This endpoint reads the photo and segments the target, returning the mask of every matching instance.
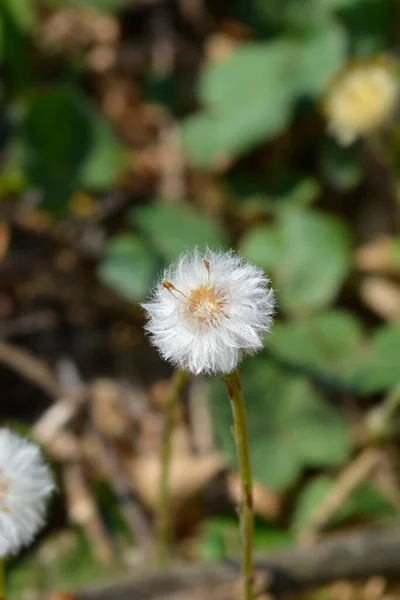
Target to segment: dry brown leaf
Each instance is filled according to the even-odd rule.
[[[111,438],[122,438],[127,432],[132,425],[131,421],[120,398],[120,388],[118,384],[112,380],[100,379],[93,384],[92,389],[91,415],[93,424],[98,431]]]
[[[212,479],[226,468],[227,464],[222,455],[216,454],[204,457],[174,455],[171,464],[170,488],[172,502],[176,511],[188,499],[194,496],[208,484]],[[125,463],[132,486],[140,499],[151,511],[157,506],[160,474],[160,461],[157,455],[134,459]]]
[[[396,260],[394,249],[394,243],[392,237],[385,235],[379,237],[371,242],[360,247],[355,254],[355,264],[360,270],[391,274],[400,273],[400,260]]]
[[[400,321],[400,285],[388,280],[377,277],[367,277],[362,283],[360,287],[360,293],[362,298],[366,305],[383,318],[389,321]]]
[[[62,429],[49,443],[47,446],[47,450],[53,459],[61,462],[79,460],[82,456],[81,443],[77,436],[70,432]]]

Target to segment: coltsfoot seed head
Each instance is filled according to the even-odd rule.
[[[207,248],[203,254],[198,248],[184,254],[164,272],[161,282],[156,285],[151,300],[143,305],[148,317],[146,328],[154,345],[158,348],[163,357],[178,367],[194,373],[228,373],[234,370],[243,356],[257,352],[262,348],[264,335],[270,329],[274,308],[274,296],[267,277],[263,270],[247,262],[238,254],[231,251],[218,253]]]
[[[44,523],[47,501],[54,488],[53,480],[49,469],[45,463],[38,447],[5,428],[0,428],[0,559],[10,554],[15,554],[23,547],[29,544]]]

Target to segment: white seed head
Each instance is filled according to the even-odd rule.
[[[164,358],[180,368],[195,373],[228,373],[234,370],[243,356],[257,352],[262,348],[264,335],[270,329],[274,307],[274,296],[268,279],[262,269],[246,262],[237,254],[232,251],[224,252],[214,252],[207,248],[202,254],[197,248],[183,255],[164,272],[162,280],[156,286],[151,300],[143,305],[149,318],[146,327],[153,342]]]
[[[35,535],[44,523],[47,500],[54,488],[52,477],[49,469],[44,462],[39,449],[35,444],[29,442],[5,428],[0,428],[0,559],[9,554],[15,554],[23,547],[29,544]]]
[[[393,67],[388,60],[383,59],[365,63],[358,63],[343,70],[333,82],[324,102],[324,110],[328,123],[328,129],[341,145],[346,146],[351,144],[358,138],[372,133],[388,122],[393,115],[399,96],[399,87],[393,71]]]

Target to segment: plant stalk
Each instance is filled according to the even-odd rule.
[[[6,596],[5,577],[5,561],[1,559],[0,560],[0,600],[6,600]]]
[[[163,567],[169,563],[172,538],[172,519],[170,501],[170,491],[169,487],[170,479],[170,472],[172,449],[172,435],[175,423],[175,418],[176,406],[187,379],[187,372],[179,370],[173,375],[168,393],[166,399],[164,427],[163,431],[161,451],[161,465],[159,485],[158,507],[156,521],[157,551],[157,562],[158,566]]]
[[[253,489],[249,453],[249,447],[247,429],[245,408],[244,401],[240,379],[238,372],[236,370],[224,378],[233,413],[234,425],[234,437],[238,456],[241,486],[240,527],[242,539],[242,566],[243,600],[254,600],[253,583],[253,547],[254,525],[253,500]]]

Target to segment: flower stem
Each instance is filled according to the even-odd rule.
[[[6,600],[5,575],[5,561],[1,559],[0,560],[0,600]]]
[[[170,550],[172,535],[172,522],[170,506],[170,492],[169,488],[171,457],[172,451],[172,437],[175,421],[175,414],[177,402],[181,394],[187,378],[187,372],[179,370],[175,372],[172,378],[169,391],[166,399],[164,428],[163,431],[161,453],[161,465],[159,485],[159,495],[158,508],[156,522],[157,548],[157,562],[160,567],[168,565],[170,556]]]
[[[243,596],[243,600],[253,600],[254,596],[253,589],[253,546],[254,524],[252,480],[250,462],[245,407],[239,373],[235,371],[224,378],[232,408],[234,421],[234,437],[236,444],[239,464],[241,487],[240,526],[242,538],[242,562]]]

